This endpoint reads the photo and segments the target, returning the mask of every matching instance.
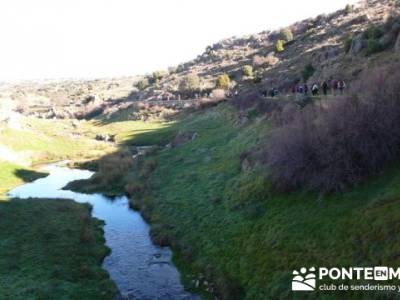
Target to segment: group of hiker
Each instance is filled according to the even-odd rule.
[[[309,91],[311,91],[312,95],[315,96],[319,95],[321,89],[324,96],[328,95],[329,90],[331,90],[333,95],[335,95],[338,93],[343,94],[346,88],[346,84],[344,80],[332,80],[328,82],[326,81],[320,82],[322,83],[316,82],[314,83],[309,86],[307,83],[298,85],[294,85],[292,88],[292,93],[295,94],[297,93],[302,94],[308,95]]]

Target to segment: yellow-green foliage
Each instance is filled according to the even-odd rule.
[[[230,85],[230,79],[228,75],[227,74],[223,74],[219,76],[218,75],[216,86],[218,88],[224,89],[228,89]]]
[[[242,71],[244,76],[252,77],[253,75],[253,67],[250,65],[245,65],[244,67],[243,65]]]
[[[140,90],[143,90],[147,88],[149,86],[149,82],[148,78],[144,78],[140,80],[136,83],[136,87]]]
[[[280,33],[281,37],[281,39],[285,41],[285,42],[289,42],[293,40],[293,34],[291,30],[289,29],[282,29]]]
[[[284,51],[284,41],[282,40],[277,40],[275,44],[275,50],[278,54],[279,53]]]
[[[180,82],[179,86],[179,90],[182,92],[192,92],[196,91],[200,89],[201,80],[200,77],[194,74],[192,74],[185,76]]]

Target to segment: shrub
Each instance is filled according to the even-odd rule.
[[[253,58],[253,67],[262,67],[265,63],[264,57],[257,55],[256,54]]]
[[[281,34],[281,39],[286,42],[289,42],[293,40],[293,34],[291,30],[289,29],[283,29],[282,31],[281,29],[280,36]]]
[[[153,72],[153,75],[152,73],[154,81],[156,82],[160,80],[167,75],[169,74],[166,71],[161,70]]]
[[[257,114],[267,114],[272,117],[278,112],[282,111],[282,110],[288,102],[284,100],[277,101],[270,98],[268,99],[263,98],[259,93],[252,91],[248,91],[250,92],[245,92],[241,93],[232,100],[231,103],[237,110],[244,111],[251,111]]]
[[[348,15],[352,13],[353,13],[354,7],[353,5],[347,4],[345,8],[345,12],[347,16]]]
[[[199,76],[192,74],[185,76],[180,82],[179,86],[179,90],[182,92],[194,92],[200,89],[200,87],[201,81]]]
[[[282,40],[277,40],[275,44],[275,50],[278,54],[279,53],[284,51],[284,41]]]
[[[147,88],[149,85],[150,84],[148,78],[144,78],[140,80],[136,83],[136,87],[140,90],[143,90]]]
[[[228,89],[230,85],[230,79],[228,75],[227,74],[223,74],[219,76],[218,76],[217,80],[216,87],[222,89]]]
[[[270,54],[264,57],[264,56],[255,55],[253,58],[253,67],[257,68],[261,67],[272,66],[279,62],[279,59],[275,56],[272,54]]]
[[[363,38],[368,40],[375,39],[377,40],[383,36],[383,30],[378,27],[374,25],[372,25],[364,32],[363,37]]]
[[[370,55],[383,51],[384,49],[383,45],[377,40],[373,39],[369,39],[371,40],[368,40],[368,44],[366,50],[366,55]]]
[[[245,65],[244,67],[243,65],[242,71],[244,76],[252,77],[253,75],[253,67],[249,65]]]
[[[265,161],[275,186],[287,190],[303,187],[307,189],[323,193],[341,191],[350,185],[356,184],[372,174],[379,172],[390,162],[400,157],[400,90],[398,83],[400,79],[399,65],[391,67],[389,71],[383,68],[370,71],[364,74],[354,90],[358,96],[350,96],[345,99],[337,100],[325,108],[314,105],[308,105],[304,110],[296,109],[288,119],[288,122],[276,127],[269,138],[266,146]]]
[[[302,72],[302,75],[304,82],[307,82],[310,77],[315,73],[315,69],[311,63],[308,63],[304,68]]]
[[[353,42],[353,36],[351,35],[347,35],[344,41],[345,51],[347,54],[350,50]]]
[[[177,66],[172,66],[168,67],[168,72],[169,74],[173,74],[177,72],[178,68]]]

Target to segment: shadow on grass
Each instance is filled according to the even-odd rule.
[[[40,178],[45,177],[49,174],[48,173],[35,171],[36,170],[21,169],[17,169],[14,171],[14,175],[16,176],[20,179],[25,183],[31,182],[35,180]]]

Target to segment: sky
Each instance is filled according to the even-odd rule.
[[[228,37],[255,33],[270,29],[277,29],[303,19],[344,8],[346,4],[357,2],[352,0],[202,0],[10,0],[0,0],[0,80],[67,78],[91,78],[125,76],[140,74],[166,68],[192,59],[203,52],[206,46]]]

